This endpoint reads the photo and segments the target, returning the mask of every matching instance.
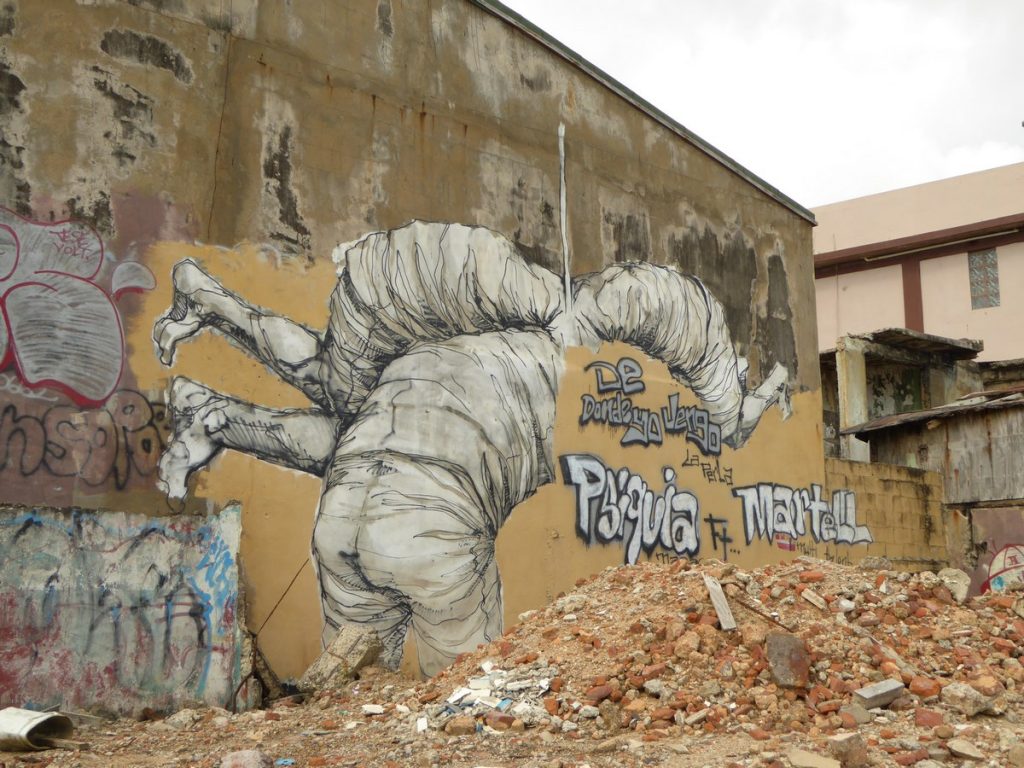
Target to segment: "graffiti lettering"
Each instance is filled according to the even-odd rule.
[[[241,510],[233,505],[217,516],[155,519],[118,513],[28,511],[0,518],[0,686],[0,706],[30,701],[41,707],[100,706],[121,713],[137,713],[145,706],[174,709],[196,699],[218,706],[231,706],[240,681],[241,629],[237,620],[238,588],[237,552]]]
[[[666,406],[653,410],[636,406],[627,395],[645,391],[642,367],[633,359],[624,356],[615,365],[605,361],[597,361],[587,366],[585,370],[594,369],[598,394],[615,393],[610,397],[600,399],[585,393],[581,398],[580,426],[595,423],[626,428],[620,441],[620,445],[662,445],[665,434],[681,435],[706,455],[720,455],[722,446],[721,427],[711,421],[709,411],[695,406],[680,406],[678,393],[670,395]]]
[[[733,538],[728,535],[728,521],[723,518],[718,518],[708,514],[705,519],[708,524],[710,529],[713,548],[717,553],[720,547],[723,561],[728,561],[729,545],[733,542]]]
[[[670,434],[684,434],[687,441],[693,443],[706,455],[717,455],[721,453],[722,438],[720,426],[711,422],[709,411],[693,406],[679,407],[679,394],[671,394],[668,399],[668,406],[661,409],[661,413],[665,426],[665,431]]]
[[[85,410],[65,405],[50,406],[40,413],[20,413],[16,405],[8,403],[0,411],[0,474],[9,469],[27,477],[41,471],[60,477],[77,477],[90,486],[100,486],[109,483],[119,490],[124,489],[132,478],[154,474],[164,443],[161,430],[165,420],[164,404],[149,402],[140,392],[122,389],[113,394],[100,409]]]
[[[722,467],[716,457],[713,462],[709,461],[703,461],[700,455],[687,450],[686,457],[680,466],[685,467],[698,467],[701,471],[706,481],[711,484],[718,483],[733,486],[733,471],[731,467]]]
[[[809,489],[795,489],[771,483],[759,483],[755,485],[733,489],[733,495],[742,500],[746,541],[749,545],[755,537],[784,543],[786,549],[793,549],[796,541],[806,535],[808,518],[814,541],[841,544],[872,543],[873,538],[868,528],[857,524],[854,492],[842,490],[834,492],[831,506],[821,498],[822,487],[813,483]]]
[[[981,586],[981,592],[996,591],[1003,591],[1019,585],[1024,581],[1024,546],[1017,544],[1012,544],[1003,547],[994,555],[988,569],[988,577]]]
[[[699,506],[697,498],[690,492],[677,489],[674,483],[676,474],[670,467],[663,470],[665,487],[659,494],[652,490],[641,476],[625,468],[614,471],[597,458],[587,454],[568,454],[560,459],[565,484],[574,486],[577,506],[576,525],[577,535],[589,545],[619,540],[625,543],[625,563],[636,563],[641,550],[649,554],[658,546],[672,550],[678,555],[695,555],[699,550]]]
[[[107,259],[99,235],[82,223],[69,221],[43,222],[28,219],[0,206],[0,368],[11,367],[26,387],[61,391],[81,406],[98,406],[112,395],[121,376],[126,355],[121,319],[114,302],[124,291],[144,291],[155,287],[154,277],[142,263],[127,261],[117,263],[108,277],[112,262]]]
[[[604,361],[596,361],[588,365],[584,370],[595,369],[598,393],[619,392],[626,394],[636,394],[645,391],[645,385],[642,380],[643,370],[639,363],[631,358],[623,357],[614,365]],[[605,372],[610,375],[606,379]]]
[[[626,426],[627,428],[620,441],[622,445],[640,444],[646,446],[652,444],[660,445],[663,441],[663,431],[661,419],[657,413],[647,409],[634,406],[629,398],[624,398],[621,393],[617,393],[611,398],[599,400],[590,395],[583,395],[581,415],[579,421],[581,426],[591,422],[608,424],[612,426]]]

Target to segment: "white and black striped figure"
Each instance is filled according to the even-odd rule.
[[[432,674],[502,631],[501,584],[495,560],[495,536],[513,508],[555,477],[552,449],[557,391],[567,346],[622,340],[665,362],[674,376],[698,395],[729,445],[741,446],[769,405],[779,402],[788,416],[787,371],[779,364],[755,391],[745,389],[744,363],[735,353],[721,306],[699,280],[666,267],[643,263],[619,265],[572,280],[572,308],[566,308],[561,277],[522,258],[509,240],[485,228],[416,221],[395,230],[373,233],[334,252],[339,269],[326,330],[316,331],[246,303],[189,259],[175,266],[173,306],[153,327],[161,361],[171,366],[177,343],[207,328],[219,331],[308,396],[314,406],[306,410],[273,410],[238,400],[181,377],[173,379],[169,399],[175,431],[160,463],[161,483],[170,498],[185,497],[189,476],[226,447],[325,478],[313,535],[313,551],[321,590],[325,638],[345,621],[372,624],[385,643],[387,664],[398,665],[407,631],[415,633],[422,672]]]

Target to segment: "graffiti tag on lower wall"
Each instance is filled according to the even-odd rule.
[[[813,483],[810,488],[796,489],[773,483],[759,483],[751,486],[734,488],[731,493],[742,500],[745,536],[748,546],[756,537],[783,544],[783,548],[793,548],[788,545],[807,535],[809,521],[811,534],[815,542],[830,542],[840,544],[865,544],[873,542],[873,538],[868,528],[857,523],[855,493],[839,489],[832,494],[832,505],[822,498],[822,486]]]
[[[123,389],[116,392],[99,408],[83,410],[75,406],[31,400],[19,406],[12,402],[5,403],[0,398],[0,479],[6,475],[28,477],[41,473],[55,477],[74,477],[90,487],[107,487],[123,491],[132,481],[154,475],[164,443],[166,408],[162,403],[153,403],[137,391]]]
[[[588,546],[619,541],[624,544],[624,561],[628,564],[636,563],[641,553],[651,555],[662,549],[679,557],[696,557],[701,552],[701,524],[706,525],[715,556],[727,561],[733,540],[728,531],[728,519],[707,514],[702,520],[699,500],[691,491],[677,487],[675,471],[669,467],[662,468],[662,484],[658,488],[628,468],[611,469],[599,458],[589,454],[568,454],[560,457],[563,481],[574,488],[576,504],[576,533]],[[785,548],[807,533],[807,518],[814,541],[841,544],[866,544],[874,540],[866,526],[857,525],[854,493],[847,491],[835,491],[831,506],[821,498],[821,486],[813,484],[810,489],[794,489],[770,483],[732,489],[733,495],[741,499],[746,542],[749,546],[757,537],[778,543]]]
[[[597,361],[587,366],[586,370],[594,370],[598,395],[613,393],[610,397],[595,397],[589,394],[581,395],[580,427],[593,423],[625,428],[620,441],[622,445],[662,445],[666,435],[681,435],[706,455],[720,455],[722,447],[722,431],[720,425],[712,422],[709,411],[695,406],[680,406],[678,393],[669,395],[665,406],[658,409],[649,409],[635,405],[629,395],[643,393],[645,389],[642,366],[635,359],[624,357],[614,364],[604,361]]]
[[[1024,545],[1018,544],[1012,544],[1003,547],[994,555],[988,569],[988,577],[981,586],[981,592],[996,591],[1003,591],[1009,588],[1024,583]]]
[[[145,706],[168,710],[197,700],[228,707],[241,679],[241,626],[237,615],[240,508],[232,505],[215,517],[160,519],[116,513],[24,511],[5,514],[0,520],[0,705],[72,708],[91,707],[123,714],[137,714]]]

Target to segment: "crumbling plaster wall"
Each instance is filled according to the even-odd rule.
[[[153,322],[170,300],[170,267],[185,256],[195,257],[255,303],[320,328],[335,276],[329,256],[335,244],[415,219],[479,224],[506,235],[531,262],[560,272],[558,125],[565,124],[569,231],[574,274],[596,270],[616,261],[651,260],[699,275],[721,303],[738,352],[748,357],[757,382],[778,362],[786,366],[802,417],[788,426],[783,443],[820,445],[820,395],[813,322],[813,279],[809,223],[528,36],[466,0],[324,0],[320,2],[237,0],[8,0],[0,4],[0,205],[38,221],[74,219],[96,228],[113,263],[137,258],[157,277],[155,291],[118,299],[127,359],[119,385],[151,403],[162,402],[169,374],[157,364],[150,339]],[[201,481],[189,512],[216,512],[233,499],[242,502],[241,552],[250,626],[279,673],[298,675],[315,654],[315,582],[307,562],[317,482],[231,454],[219,458],[219,478]],[[7,479],[0,500],[166,515],[172,511],[155,486],[155,454],[125,465],[140,470],[123,486],[114,472],[94,483],[54,473],[25,476],[4,456]],[[181,359],[225,391],[279,406],[302,406],[302,397],[275,381],[263,367],[206,341]],[[794,486],[821,481],[823,465],[803,447]],[[42,421],[47,404],[8,390],[4,402]],[[162,448],[169,427],[158,409],[151,425]],[[22,440],[10,426],[3,444],[21,450]]]
[[[11,1],[1,61],[9,160],[4,169],[12,208],[46,219],[69,216],[90,222],[120,250],[179,235],[229,245],[248,239],[271,242],[287,257],[323,258],[335,244],[365,230],[395,227],[410,219],[471,221],[508,234],[536,261],[552,268],[559,264],[557,125],[567,126],[571,238],[576,271],[595,269],[614,260],[649,258],[708,275],[709,286],[725,302],[741,345],[754,338],[782,354],[804,388],[816,388],[818,372],[805,351],[813,341],[813,326],[789,322],[789,305],[809,305],[807,224],[673,133],[499,19],[465,2],[225,2]]]

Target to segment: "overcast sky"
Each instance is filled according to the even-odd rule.
[[[506,4],[798,202],[809,207],[1024,160],[1024,0],[609,0],[503,0]]]

